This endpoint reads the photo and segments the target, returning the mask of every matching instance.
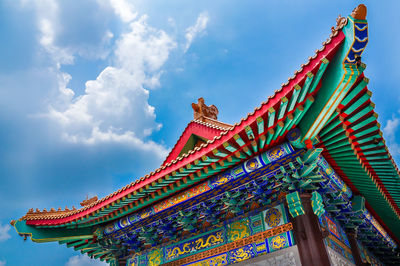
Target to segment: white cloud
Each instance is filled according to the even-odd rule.
[[[59,47],[54,44],[56,36],[56,32],[59,27],[58,19],[57,18],[59,14],[59,8],[56,2],[51,0],[44,0],[35,2],[38,15],[38,26],[41,34],[40,39],[40,43],[46,51],[56,63],[58,67],[62,64],[72,64],[74,60],[74,57],[68,49],[64,49]]]
[[[120,17],[122,21],[126,22],[130,22],[136,18],[138,13],[134,12],[134,8],[131,3],[128,2],[124,0],[110,0],[110,3],[116,14]]]
[[[0,260],[0,266],[5,266],[6,265],[6,261],[4,260]]]
[[[11,239],[11,235],[9,233],[10,228],[11,230],[11,226],[7,224],[3,225],[2,224],[0,221],[0,242],[8,240],[10,237]]]
[[[383,129],[384,136],[390,151],[393,156],[399,156],[400,154],[400,146],[398,142],[396,140],[396,134],[400,124],[400,118],[394,115],[393,114],[392,119],[388,119],[386,125]]]
[[[145,15],[129,23],[128,31],[122,34],[116,41],[111,65],[106,67],[95,80],[86,81],[84,94],[76,97],[74,91],[68,88],[68,83],[72,77],[68,74],[60,72],[58,76],[59,84],[59,97],[50,104],[47,116],[57,123],[62,129],[64,139],[71,142],[92,145],[99,143],[110,142],[123,143],[144,150],[154,150],[161,158],[167,154],[165,147],[144,139],[156,130],[160,129],[161,125],[156,122],[155,108],[148,103],[149,90],[160,86],[159,79],[162,73],[162,67],[169,57],[170,51],[176,47],[176,43],[166,32],[152,27],[147,24]],[[125,2],[113,2],[120,4]]]
[[[108,264],[99,260],[91,259],[88,256],[84,255],[77,255],[72,257],[71,257],[65,265],[66,266],[93,266],[108,265]],[[0,265],[1,266],[1,263]]]
[[[199,34],[203,34],[204,33],[208,23],[209,19],[208,13],[206,12],[201,12],[198,17],[195,25],[187,28],[186,31],[185,37],[186,39],[186,43],[184,51],[185,52],[188,50],[191,45],[193,41]]]

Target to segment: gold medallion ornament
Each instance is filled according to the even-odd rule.
[[[251,171],[257,169],[259,165],[258,161],[256,160],[258,159],[253,159],[249,160],[246,164],[246,167]]]
[[[287,242],[286,238],[284,236],[280,235],[279,235],[275,237],[271,240],[270,245],[275,249],[281,249],[285,247]]]
[[[284,156],[285,152],[282,146],[280,146],[276,147],[276,148],[272,150],[267,154],[270,160],[273,161],[279,159],[283,156]]]
[[[274,227],[278,226],[281,220],[282,216],[281,212],[278,209],[274,208],[270,208],[265,214],[265,221],[269,227]]]

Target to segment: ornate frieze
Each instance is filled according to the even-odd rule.
[[[237,219],[221,227],[200,235],[192,237],[182,241],[161,247],[157,247],[146,252],[135,254],[129,261],[130,265],[157,265],[161,263],[167,263],[173,265],[180,265],[184,264],[195,265],[227,265],[223,263],[234,263],[252,258],[261,254],[265,254],[294,245],[293,237],[291,231],[292,227],[287,218],[287,214],[284,206],[281,204],[250,216]],[[219,253],[220,255],[212,257],[211,256]],[[197,264],[192,264],[195,260]]]

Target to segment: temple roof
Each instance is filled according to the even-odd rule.
[[[54,225],[65,224],[79,220],[103,208],[110,208],[116,201],[121,200],[130,194],[150,187],[152,183],[168,176],[170,176],[191,164],[195,164],[195,161],[201,160],[206,156],[214,156],[213,150],[220,149],[227,151],[231,154],[224,146],[225,143],[233,144],[233,147],[237,146],[237,136],[246,141],[241,149],[250,145],[250,141],[247,136],[245,128],[250,127],[257,128],[257,117],[268,116],[269,113],[278,112],[282,100],[288,101],[294,93],[299,88],[298,84],[303,83],[309,77],[308,73],[317,73],[324,59],[332,58],[345,37],[341,30],[344,25],[339,24],[332,32],[327,40],[323,42],[323,47],[317,50],[314,56],[308,58],[307,62],[301,65],[300,69],[295,71],[294,75],[285,83],[271,96],[259,106],[255,108],[252,113],[248,113],[246,117],[241,119],[240,122],[236,123],[229,129],[213,137],[213,139],[174,159],[164,164],[159,168],[143,177],[139,178],[131,183],[91,204],[76,210],[47,212],[46,210],[40,211],[34,211],[32,209],[20,219],[27,220],[28,224],[37,225]],[[296,108],[284,113],[283,117],[272,121],[266,128],[265,133],[274,128],[280,122],[290,115],[294,114]],[[312,94],[304,95],[302,102],[296,102],[296,106],[303,106],[307,101],[314,101]],[[278,139],[271,141],[265,148],[275,145],[283,139],[284,133]],[[114,211],[111,209],[109,215]]]
[[[268,149],[282,142],[289,130],[299,125],[308,110],[321,97],[318,93],[322,85],[321,80],[328,65],[347,43],[344,28],[348,19],[339,17],[336,26],[321,48],[291,77],[271,96],[239,122],[231,126],[210,117],[203,117],[190,122],[160,168],[112,193],[79,209],[40,211],[31,209],[21,220],[25,220],[26,224],[44,227],[64,226],[68,228],[85,227],[104,223],[129,214],[194,184],[205,178],[218,173]],[[382,138],[370,98],[370,93],[363,84],[364,77],[361,73],[347,94],[335,97],[335,101],[341,97],[340,104],[327,119],[318,137],[320,142],[315,145],[325,148],[324,154],[329,162],[355,192],[364,195],[369,203],[369,209],[389,232],[400,238],[400,229],[394,225],[400,221],[398,187],[400,174]],[[358,60],[364,48],[357,50],[353,43],[344,63],[349,64],[357,64],[357,68],[363,68]],[[188,141],[193,136],[200,138],[203,142],[188,145]],[[343,146],[335,147],[329,140],[336,140]],[[365,114],[356,119],[354,112]],[[372,137],[369,143],[359,141]]]
[[[203,121],[197,119],[193,120],[188,124],[184,130],[176,143],[166,158],[162,165],[164,165],[180,157],[184,156],[196,148],[206,145],[207,142],[212,140],[223,133],[232,128],[232,126],[228,124],[206,117],[201,118]]]

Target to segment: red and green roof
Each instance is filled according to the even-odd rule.
[[[392,236],[400,238],[399,217],[399,172],[388,151],[380,132],[379,128],[363,75],[364,66],[359,59],[368,41],[366,20],[357,20],[350,18],[339,18],[337,26],[323,46],[277,91],[245,118],[231,127],[216,127],[215,124],[208,125],[203,122],[191,121],[161,167],[115,192],[80,209],[66,210],[35,211],[32,209],[18,221],[13,223],[19,234],[31,234],[33,241],[51,241],[47,234],[55,234],[56,227],[65,232],[74,233],[80,244],[86,245],[88,241],[77,236],[87,236],[87,230],[95,225],[103,224],[132,213],[225,170],[282,142],[290,129],[299,127],[304,135],[303,142],[310,146],[317,138],[321,140],[317,145],[324,148],[324,155],[335,170],[355,192],[365,196],[370,210]],[[203,140],[202,145],[196,145],[198,140]],[[64,235],[59,235],[59,239],[63,240]]]

